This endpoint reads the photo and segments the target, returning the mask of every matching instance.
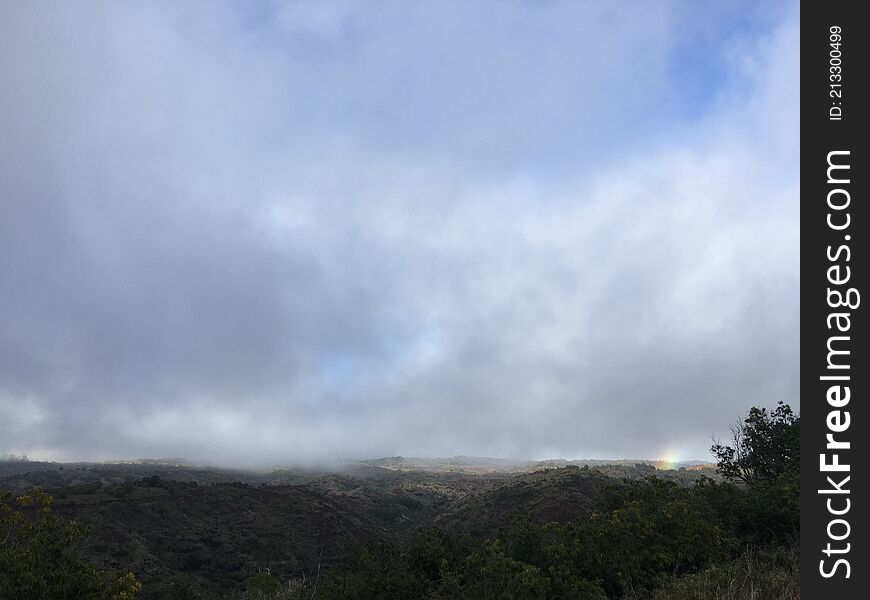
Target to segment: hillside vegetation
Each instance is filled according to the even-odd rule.
[[[798,599],[797,578],[799,418],[784,404],[774,410],[752,409],[732,443],[713,446],[720,474],[696,464],[679,470],[659,470],[647,463],[602,465],[518,464],[480,459],[427,460],[394,458],[356,463],[331,471],[288,469],[255,472],[202,468],[179,463],[89,464],[64,465],[10,461],[0,463],[0,489],[8,490],[0,501],[0,598],[77,598],[418,599],[623,599],[628,600],[701,599]]]

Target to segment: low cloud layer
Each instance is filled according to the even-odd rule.
[[[256,4],[118,3],[3,3],[0,15],[0,450],[56,459],[168,456],[239,465],[392,455],[546,457],[705,457],[711,439],[753,404],[799,403],[798,6],[787,2],[760,9],[753,4],[514,2],[310,2]]]

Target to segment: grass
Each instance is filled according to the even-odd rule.
[[[800,600],[799,556],[797,543],[792,548],[757,549],[751,547],[739,557],[731,562],[710,567],[700,572],[668,580],[650,596],[629,594],[625,600]]]

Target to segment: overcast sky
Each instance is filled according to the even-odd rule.
[[[477,455],[522,458],[708,458],[709,443],[752,405],[799,404],[798,2],[339,1],[235,2],[0,2],[0,450],[55,460],[176,456],[225,464],[283,463],[344,457]]]

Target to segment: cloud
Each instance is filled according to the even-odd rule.
[[[704,458],[710,438],[753,404],[798,403],[798,7],[718,9],[715,24],[690,3],[418,3],[296,2],[288,4],[184,4],[3,5],[0,24],[0,304],[0,433],[0,451],[75,458],[175,455],[235,464],[397,454],[601,457],[654,456],[673,451]],[[700,49],[682,69],[692,43]]]

